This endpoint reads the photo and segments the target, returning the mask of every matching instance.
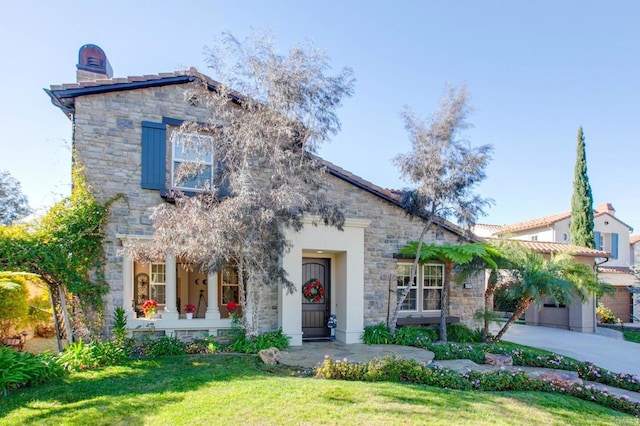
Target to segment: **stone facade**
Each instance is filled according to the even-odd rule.
[[[185,83],[80,96],[75,99],[74,132],[74,147],[75,161],[84,168],[87,179],[98,199],[104,201],[120,193],[125,194],[128,199],[117,201],[113,206],[108,226],[105,247],[107,255],[106,278],[110,285],[110,291],[106,298],[106,313],[125,304],[123,284],[127,281],[124,276],[122,246],[117,235],[151,235],[153,230],[150,215],[153,208],[163,202],[158,190],[141,189],[141,121],[162,122],[163,117],[192,121],[205,121],[210,116],[208,111],[184,101]],[[346,218],[365,219],[370,221],[364,232],[365,257],[364,266],[364,325],[386,322],[394,307],[397,262],[394,256],[403,245],[419,236],[423,224],[421,220],[412,220],[406,216],[401,208],[344,180],[328,175],[332,188],[332,198],[342,204]],[[479,326],[473,319],[474,313],[483,307],[484,277],[478,276],[463,286],[452,281],[450,293],[450,315],[459,316],[466,325]],[[274,329],[278,327],[278,288],[273,287],[265,289],[261,310],[263,329]],[[426,236],[426,243],[457,243],[459,235],[435,226]],[[167,153],[171,153],[171,141],[167,136]],[[170,183],[170,166],[166,178]]]

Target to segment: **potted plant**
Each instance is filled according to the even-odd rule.
[[[157,310],[157,301],[156,301],[152,299],[148,299],[150,300],[146,300],[142,306],[142,309],[146,318],[148,319],[152,319]]]
[[[193,315],[196,311],[196,306],[192,304],[188,303],[190,304],[186,304],[184,308],[186,316],[186,319],[192,319],[193,317]]]

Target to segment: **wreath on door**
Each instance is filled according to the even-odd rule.
[[[319,280],[315,278],[312,278],[305,283],[302,288],[302,292],[304,297],[309,301],[316,302],[320,302],[322,298],[325,294],[325,290]]]

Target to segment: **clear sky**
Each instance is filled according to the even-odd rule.
[[[343,131],[321,150],[322,157],[383,187],[406,188],[390,158],[411,148],[399,112],[408,104],[421,116],[429,116],[442,95],[445,84],[467,83],[475,110],[470,120],[475,126],[464,135],[473,145],[492,144],[495,150],[486,180],[477,192],[496,201],[488,216],[478,220],[484,223],[510,223],[570,210],[577,129],[582,124],[586,136],[588,168],[595,204],[611,202],[619,218],[640,231],[640,198],[637,191],[640,124],[640,1],[541,0],[537,1],[401,1],[352,0],[294,1],[80,1],[24,1],[3,3],[0,15],[0,122],[3,132],[0,166],[19,180],[32,205],[41,209],[69,193],[71,123],[49,100],[42,88],[55,84],[74,82],[78,50],[85,43],[98,44],[106,53],[117,77],[167,72],[194,66],[206,73],[204,49],[220,31],[229,31],[241,39],[254,30],[270,29],[282,50],[307,39],[327,51],[335,68],[352,66],[357,80],[354,96],[339,110]]]

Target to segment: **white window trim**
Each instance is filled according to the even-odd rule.
[[[444,273],[445,275],[444,265],[440,263],[430,263],[420,264],[416,275],[416,279],[418,284],[414,287],[416,291],[416,310],[409,310],[401,309],[399,313],[440,313],[441,309],[434,310],[430,309],[430,310],[423,309],[424,295],[424,290],[442,290],[444,286]],[[424,286],[425,269],[430,266],[436,266],[442,268],[442,282],[441,286]],[[407,287],[397,285],[396,289],[397,295]],[[398,262],[396,266],[403,265],[412,265],[408,262]]]
[[[151,299],[154,292],[154,287],[163,286],[165,290],[164,293],[165,297],[165,301],[161,302],[156,300],[159,306],[165,306],[166,304],[167,285],[166,280],[167,272],[166,267],[166,263],[162,262],[155,263],[151,263],[150,268],[149,291],[149,298]],[[154,266],[163,266],[164,268],[163,277],[164,275],[164,282],[158,281],[154,279],[159,272],[154,272]]]
[[[178,151],[181,155],[179,158],[176,154],[176,145],[182,144],[182,140],[186,137],[194,137],[198,138],[199,142],[206,141],[212,145],[213,143],[213,136],[196,133],[192,134],[174,133],[171,138],[171,184],[172,188],[186,191],[201,192],[205,190],[205,188],[198,188],[186,186],[178,186],[175,182],[175,175],[177,167],[175,163],[200,163],[204,167],[210,166],[211,170],[211,174],[209,183],[212,187],[214,183],[215,168],[213,152],[210,155],[209,161],[203,160],[192,160],[181,157],[184,152],[182,148]]]

